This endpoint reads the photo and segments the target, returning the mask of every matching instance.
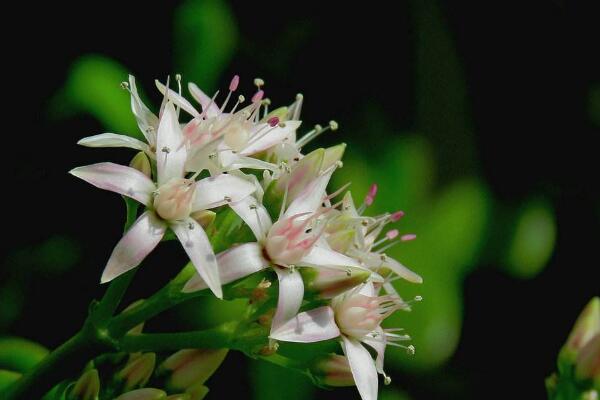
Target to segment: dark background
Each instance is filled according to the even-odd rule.
[[[457,1],[437,3],[464,74],[464,86],[472,128],[468,138],[438,129],[417,129],[425,124],[417,116],[415,2],[332,4],[234,2],[230,5],[238,24],[239,38],[234,56],[219,78],[222,87],[234,72],[248,78],[259,76],[265,78],[270,95],[282,102],[301,90],[305,96],[304,119],[316,124],[334,116],[344,126],[360,120],[355,116],[369,104],[377,104],[395,129],[375,137],[361,134],[361,125],[343,137],[352,146],[359,146],[367,157],[375,157],[388,136],[419,130],[430,142],[441,167],[438,180],[443,183],[473,173],[485,180],[500,209],[516,209],[529,196],[542,196],[554,206],[558,238],[546,269],[532,280],[515,279],[498,268],[489,250],[463,284],[464,318],[459,345],[451,359],[442,366],[413,374],[407,367],[394,371],[395,383],[412,398],[544,398],[543,378],[553,372],[555,357],[579,311],[592,295],[600,294],[598,251],[600,208],[598,182],[598,125],[594,124],[593,90],[600,84],[600,64],[596,59],[598,48],[598,12],[584,7],[572,8],[562,1],[498,3]],[[15,26],[3,25],[3,175],[2,206],[4,226],[0,278],[4,283],[2,308],[10,315],[8,302],[17,303],[15,315],[3,316],[1,331],[30,338],[53,348],[79,328],[90,299],[103,293],[96,279],[109,252],[121,230],[122,206],[117,196],[93,190],[65,173],[72,167],[107,159],[126,164],[131,156],[126,150],[102,151],[78,148],[76,140],[104,130],[92,116],[55,119],[48,112],[49,102],[64,83],[71,64],[82,54],[97,53],[112,57],[130,68],[147,89],[153,79],[173,72],[173,12],[178,2],[100,2],[46,5],[21,4],[3,16]],[[238,390],[250,391],[252,374],[241,374],[237,366],[248,362],[234,354],[211,381],[211,393],[226,396]],[[76,238],[72,251],[77,262],[76,268],[37,268],[33,254],[52,252],[51,234],[58,234],[59,245],[73,246],[72,241],[61,242],[62,238]],[[151,257],[148,268],[166,280],[173,272],[157,266],[166,253],[181,265],[184,255],[167,247]],[[319,398],[358,398],[353,389],[318,393]],[[153,283],[132,288],[132,299],[151,290]],[[444,53],[431,59],[445,64]],[[444,75],[433,84],[444,87]]]

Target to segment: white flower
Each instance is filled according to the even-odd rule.
[[[157,129],[156,144],[157,184],[136,169],[111,163],[101,163],[73,169],[70,173],[100,188],[113,191],[136,200],[147,207],[146,211],[140,216],[114,249],[102,275],[101,282],[107,282],[135,267],[148,255],[161,240],[168,228],[172,229],[182,244],[196,269],[217,297],[223,297],[216,259],[207,237],[201,225],[190,217],[192,213],[234,202],[239,202],[255,191],[255,186],[244,179],[231,175],[224,174],[200,180],[186,179],[184,169],[187,154],[179,124],[174,106],[168,101],[165,106]]]
[[[271,327],[271,336],[276,338],[279,327],[297,315],[301,306],[304,293],[304,286],[301,274],[297,271],[297,267],[305,267],[340,269],[346,270],[349,266],[365,270],[357,261],[317,243],[323,228],[323,222],[319,217],[328,210],[321,209],[321,205],[325,198],[325,190],[335,166],[304,186],[304,190],[294,199],[274,224],[266,209],[251,196],[230,205],[247,224],[253,232],[258,241],[240,245],[221,253],[217,257],[220,268],[221,280],[223,284],[236,280],[263,269],[272,266],[278,277],[279,283],[279,294],[277,308]],[[201,276],[195,276],[186,284],[185,291],[192,291],[205,288],[206,284]]]

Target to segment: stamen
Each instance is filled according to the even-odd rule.
[[[202,113],[196,118],[201,119],[205,118],[207,111],[210,107],[214,104],[215,100],[219,93],[219,90],[217,90],[211,99],[206,108],[207,109],[203,109]]]
[[[372,248],[374,248],[390,240],[392,240],[396,238],[399,234],[398,230],[397,229],[393,229],[393,230],[388,231],[383,238],[373,243]]]
[[[120,85],[121,89],[126,90],[131,93],[129,85],[129,83],[125,81],[121,82]]]
[[[276,116],[274,116],[267,120],[267,123],[272,127],[274,127],[279,124],[279,118]]]
[[[396,222],[402,218],[405,214],[403,211],[396,211],[390,215],[390,219],[392,222]]]
[[[328,130],[334,131],[338,129],[338,125],[337,122],[332,120],[325,128],[318,124],[310,131],[303,136],[298,140],[297,139],[296,145],[300,148],[302,147],[320,135]]]
[[[290,108],[291,118],[293,120],[298,120],[300,116],[303,100],[303,96],[300,92],[296,95],[296,99],[294,103]]]
[[[412,240],[416,239],[416,235],[414,234],[406,234],[402,236],[401,236],[400,240],[404,242],[408,241],[412,241]]]
[[[229,87],[229,91],[227,96],[225,100],[220,109],[221,114],[222,113],[227,105],[233,92],[236,90],[239,84],[239,76],[235,74],[231,81]]]
[[[265,83],[263,79],[259,78],[255,78],[254,81],[254,85],[260,90],[262,86],[264,86]]]
[[[372,184],[364,200],[364,203],[368,206],[372,205],[376,196],[378,189],[378,187],[376,183]]]
[[[267,98],[262,101],[262,105],[264,106],[263,117],[263,118],[267,116],[268,114],[269,104],[270,106],[271,102],[270,99]]]
[[[231,114],[235,113],[236,110],[239,105],[245,101],[245,97],[243,95],[239,95],[236,103],[230,112]]]

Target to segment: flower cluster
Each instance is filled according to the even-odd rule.
[[[257,90],[247,103],[243,95],[235,96],[239,83],[238,75],[232,79],[225,99],[219,104],[217,94],[211,98],[191,82],[187,88],[200,107],[196,107],[182,95],[181,76],[176,76],[177,90],[155,81],[164,99],[156,115],[140,99],[134,77],[122,84],[131,94],[131,108],[146,141],[108,132],[83,139],[78,143],[91,147],[127,147],[139,151],[128,167],[108,162],[75,168],[70,173],[97,187],[115,192],[139,202],[145,209],[115,247],[102,274],[101,281],[108,282],[136,267],[171,232],[177,237],[195,268],[195,273],[182,288],[185,293],[209,289],[219,298],[224,298],[224,286],[260,271],[272,271],[276,277],[278,294],[275,310],[268,316],[270,348],[275,352],[277,341],[306,343],[339,338],[345,356],[333,355],[322,363],[326,385],[355,384],[364,400],[377,399],[378,373],[390,382],[382,367],[386,345],[399,346],[413,353],[415,348],[400,343],[410,339],[408,335],[398,333],[399,329],[383,329],[380,323],[396,310],[410,310],[410,301],[404,302],[391,284],[397,278],[420,284],[421,277],[384,253],[395,243],[415,239],[411,234],[400,235],[397,229],[385,229],[402,218],[402,211],[367,217],[365,212],[375,199],[378,187],[374,184],[358,208],[346,186],[331,194],[326,189],[334,171],[341,166],[344,144],[303,154],[303,147],[327,130],[338,130],[334,120],[325,127],[318,125],[303,135],[298,135],[303,98],[300,94],[290,106],[269,111],[270,100],[265,97],[262,80],[255,79]],[[215,215],[228,210],[237,215],[253,235],[253,239],[235,243],[216,254],[206,227],[215,224]],[[311,309],[307,293],[317,293],[321,303]]]

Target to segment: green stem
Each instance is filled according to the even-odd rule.
[[[42,397],[53,385],[65,378],[76,374],[81,371],[85,363],[88,360],[100,354],[104,351],[111,350],[110,346],[103,342],[85,327],[83,329],[60,346],[39,363],[35,368],[24,375],[9,388],[2,398],[8,400],[16,400],[21,399],[25,400],[38,399]]]
[[[225,348],[235,348],[235,332],[239,322],[229,322],[210,329],[197,331],[170,333],[140,334],[134,335],[127,335],[122,338],[120,342],[120,349],[126,352],[153,351],[178,350],[189,348],[208,348],[212,349]]]
[[[120,303],[137,270],[136,268],[121,275],[113,280],[110,284],[103,297],[92,314],[92,319],[97,326],[104,326],[113,315]]]
[[[300,362],[281,355],[277,353],[267,356],[258,356],[259,359],[287,369],[290,369],[300,373],[308,377],[313,381],[315,380],[308,367],[304,364]]]

